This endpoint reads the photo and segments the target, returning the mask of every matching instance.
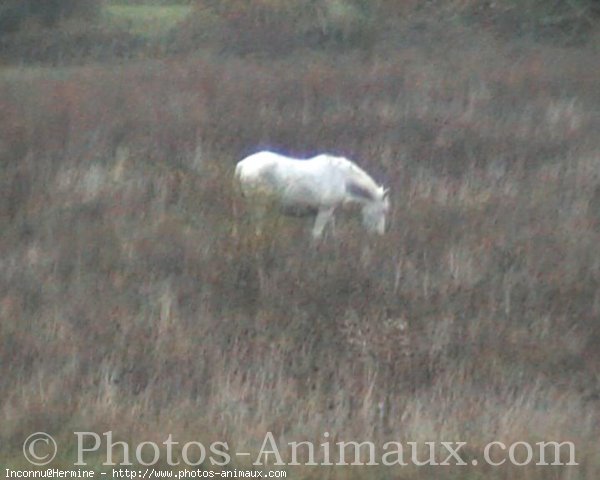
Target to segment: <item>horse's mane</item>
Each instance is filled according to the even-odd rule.
[[[348,186],[348,191],[357,196],[374,200],[378,197],[377,193],[381,190],[379,185],[374,181],[372,177],[361,168],[353,162],[344,157],[329,157],[332,164],[344,169],[352,175],[352,180]]]

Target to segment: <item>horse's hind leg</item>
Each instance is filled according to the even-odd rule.
[[[232,218],[232,224],[231,235],[234,239],[238,239],[240,235],[239,230],[240,224],[244,221],[243,216],[243,210],[241,206],[242,199],[240,195],[234,193],[231,204]],[[242,212],[239,211],[242,210]]]
[[[268,208],[266,203],[259,201],[252,207],[252,213],[255,235],[258,237],[262,235],[268,215]]]
[[[318,239],[322,237],[324,229],[333,217],[334,207],[324,209],[320,209],[316,217],[315,223],[312,232],[313,239]]]

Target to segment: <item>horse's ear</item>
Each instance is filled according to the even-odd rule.
[[[383,190],[383,194],[382,196],[383,198],[387,198],[389,195],[389,188],[384,188]]]

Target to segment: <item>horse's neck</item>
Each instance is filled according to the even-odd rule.
[[[377,197],[378,193],[378,188],[376,184],[370,176],[356,165],[350,164],[348,167],[348,172],[349,180],[359,187],[359,188],[367,191],[372,196],[374,201]],[[357,200],[364,204],[367,199],[369,203],[373,200],[369,200],[362,196],[358,196]]]
[[[375,186],[374,182],[368,174],[357,165],[349,160],[344,158],[337,158],[338,164],[337,166],[345,171],[348,176],[353,180],[363,185],[370,185],[371,187]]]

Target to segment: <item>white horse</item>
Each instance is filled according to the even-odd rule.
[[[321,237],[326,226],[334,221],[334,213],[337,207],[349,204],[359,204],[362,208],[362,223],[368,231],[383,234],[385,230],[385,220],[389,207],[388,191],[378,184],[364,171],[348,159],[325,154],[304,160],[291,158],[268,151],[261,151],[245,158],[238,163],[235,170],[235,176],[245,197],[250,197],[260,215],[264,215],[268,203],[277,205],[283,214],[294,215],[316,214],[312,235],[316,239]]]

